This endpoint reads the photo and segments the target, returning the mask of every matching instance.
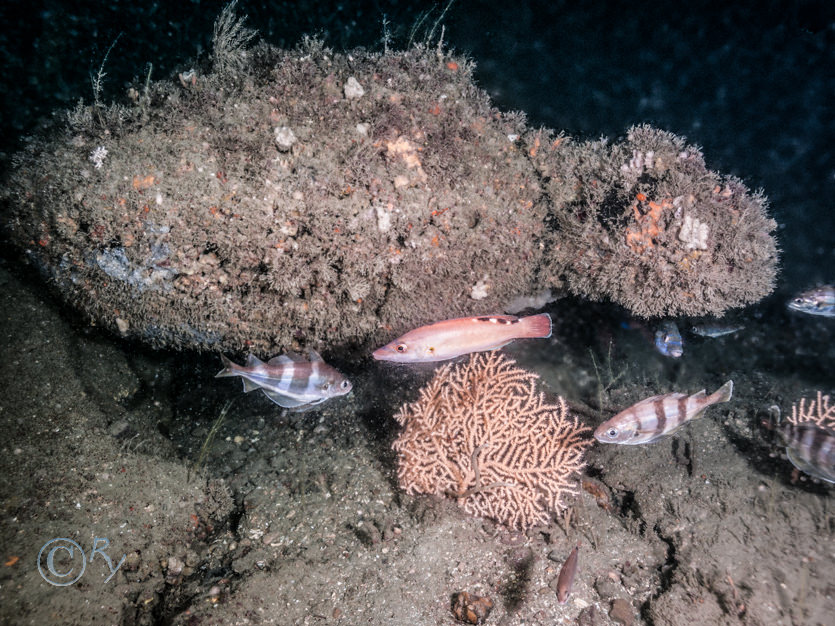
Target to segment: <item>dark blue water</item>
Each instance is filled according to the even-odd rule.
[[[770,199],[783,255],[780,293],[835,279],[835,213],[831,209],[835,188],[835,119],[832,98],[835,88],[835,6],[830,2],[796,2],[692,3],[660,6],[649,2],[578,3],[565,1],[519,2],[456,1],[443,13],[444,45],[472,57],[478,66],[477,79],[501,109],[526,111],[531,125],[543,125],[581,137],[617,137],[633,124],[647,122],[681,135],[703,147],[709,167],[742,178],[751,189],[763,188]],[[16,146],[21,133],[31,130],[38,116],[91,97],[90,74],[97,71],[108,48],[119,37],[107,61],[104,99],[122,95],[125,83],[137,76],[163,77],[201,57],[205,59],[214,20],[224,3],[216,1],[168,3],[100,2],[8,2],[0,10],[3,27],[0,40],[4,61],[0,82],[0,126],[6,151]],[[237,6],[263,38],[278,45],[292,46],[305,34],[317,34],[336,50],[359,46],[380,49],[384,30],[390,34],[394,48],[427,36],[448,3],[397,2],[241,2]],[[440,23],[431,34],[437,42]]]

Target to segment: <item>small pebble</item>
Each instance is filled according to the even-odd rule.
[[[286,126],[282,126],[274,129],[275,141],[280,152],[288,152],[297,141],[297,138],[294,133],[293,130]]]
[[[134,571],[138,570],[141,563],[141,556],[137,551],[133,551],[126,556],[125,559],[124,567],[126,571]]]
[[[364,95],[365,91],[364,89],[354,76],[348,78],[344,87],[344,94],[347,99],[359,99]]]
[[[609,617],[615,622],[627,626],[632,626],[634,619],[633,609],[631,603],[624,599],[619,598],[612,601],[612,606],[609,612]]]
[[[512,546],[521,546],[525,544],[527,539],[526,534],[516,531],[509,532],[501,533],[500,541],[503,545]]]
[[[485,596],[480,596],[466,592],[455,593],[452,610],[453,616],[459,621],[470,624],[482,624],[486,620],[493,608],[493,601],[489,598]]]
[[[130,424],[126,421],[122,420],[113,423],[109,426],[108,431],[109,435],[115,438],[119,438],[125,436],[129,433],[130,429]]]
[[[599,610],[593,605],[585,608],[578,614],[576,622],[577,626],[607,626],[609,623]]]

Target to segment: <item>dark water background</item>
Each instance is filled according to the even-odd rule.
[[[835,2],[654,3],[650,2],[581,3],[572,1],[510,2],[455,0],[443,16],[445,45],[477,61],[476,79],[501,109],[526,111],[530,124],[547,126],[581,138],[617,137],[633,124],[647,122],[680,135],[703,147],[710,168],[741,177],[752,189],[763,188],[770,199],[783,254],[778,296],[835,278]],[[160,79],[191,66],[196,57],[206,59],[214,20],[225,3],[217,1],[149,2],[22,2],[15,0],[0,6],[0,46],[3,62],[0,78],[1,166],[40,117],[93,96],[89,80],[118,36],[106,64],[105,100],[124,97],[125,86],[135,77],[144,77],[152,63],[152,78]],[[292,46],[305,34],[317,34],[336,50],[360,46],[381,50],[384,19],[396,47],[405,45],[416,23],[418,40],[436,23],[447,3],[399,1],[325,1],[307,2],[239,1],[238,10],[264,39],[281,46]]]
[[[732,375],[738,388],[732,409],[716,409],[694,437],[672,443],[674,467],[663,446],[637,451],[644,463],[611,446],[591,447],[589,473],[623,487],[622,518],[648,525],[632,538],[618,526],[597,552],[588,551],[587,572],[600,571],[654,543],[671,552],[656,564],[660,589],[643,594],[642,617],[661,599],[661,614],[689,616],[701,586],[673,579],[677,571],[710,571],[728,564],[751,573],[752,602],[782,604],[781,617],[799,624],[810,606],[819,615],[831,615],[831,566],[824,553],[831,530],[831,487],[797,480],[760,423],[768,405],[778,404],[785,412],[798,397],[835,392],[835,320],[788,313],[784,302],[795,292],[835,278],[835,1],[677,3],[455,0],[443,16],[445,45],[477,62],[476,79],[501,110],[524,110],[532,126],[546,126],[582,139],[619,136],[634,124],[650,123],[702,146],[708,166],[767,193],[782,253],[776,293],[735,316],[747,329],[729,339],[709,340],[687,336],[684,359],[664,359],[652,347],[652,327],[624,330],[621,309],[569,299],[558,302],[552,342],[518,342],[507,351],[571,400],[595,401],[588,390],[607,382],[613,397],[594,406],[610,416],[638,399],[629,387],[712,391]],[[170,354],[100,337],[86,321],[75,325],[70,339],[34,309],[41,303],[18,280],[0,283],[6,303],[21,302],[17,325],[6,329],[6,396],[16,398],[31,415],[6,398],[0,422],[16,446],[63,451],[69,441],[85,442],[74,463],[98,476],[102,456],[144,478],[133,491],[60,471],[67,454],[36,472],[26,463],[4,473],[27,523],[11,527],[9,545],[37,547],[42,532],[60,532],[77,514],[67,508],[48,525],[39,501],[51,483],[94,484],[109,498],[110,513],[101,526],[114,532],[125,502],[148,501],[160,506],[190,491],[157,486],[178,480],[183,464],[197,462],[222,405],[234,397],[236,413],[225,422],[206,462],[211,475],[226,478],[237,501],[228,525],[270,523],[301,544],[309,533],[273,504],[273,499],[342,532],[326,554],[358,553],[354,561],[328,560],[336,581],[394,579],[429,562],[438,581],[449,575],[447,560],[483,564],[473,554],[495,551],[492,543],[452,534],[441,544],[432,530],[414,530],[396,496],[368,519],[395,520],[427,546],[434,559],[399,559],[383,570],[372,549],[357,550],[351,533],[358,495],[393,493],[392,408],[404,400],[400,391],[428,378],[432,370],[371,369],[366,362],[336,364],[356,378],[351,413],[337,402],[323,426],[317,412],[301,414],[306,431],[255,394],[241,395],[237,384],[216,384],[217,356]],[[166,79],[207,60],[214,22],[224,1],[8,1],[0,3],[0,174],[6,175],[13,153],[43,117],[92,99],[91,76],[99,71],[107,51],[103,100],[122,99],[131,82]],[[237,9],[268,42],[289,48],[311,33],[338,51],[360,46],[381,51],[385,20],[395,49],[407,45],[414,24],[420,41],[435,24],[447,4],[409,1],[240,1]],[[268,579],[245,567],[235,601],[224,610],[229,623],[240,623],[234,607],[271,599],[313,605],[298,575],[314,569],[301,558],[282,556]],[[381,607],[439,607],[448,615],[448,597],[419,600],[395,587],[375,598],[344,595],[349,621],[361,614],[383,616]],[[69,616],[91,603],[88,587],[79,606],[69,596],[41,595],[43,584],[35,575],[7,612],[49,601]],[[166,583],[162,599],[150,608],[161,624],[206,603],[179,602],[176,588]],[[149,562],[166,551],[166,525],[135,540]],[[696,549],[670,539],[677,514],[693,522]],[[725,529],[739,529],[742,520],[753,529],[748,544],[716,540]],[[0,267],[21,268],[19,251],[1,246]],[[319,475],[332,477],[334,497],[307,487]],[[191,582],[195,599],[217,581],[211,577]],[[591,526],[610,524],[609,515],[590,506]],[[680,467],[679,448],[695,450],[686,471]],[[664,501],[662,491],[671,485],[689,495]],[[43,282],[25,269],[19,274],[39,291]],[[626,377],[615,381],[611,372],[613,354]],[[277,484],[278,496],[255,490],[257,484]],[[7,566],[5,589],[21,590]],[[237,443],[238,435],[258,446],[257,453]],[[675,502],[675,516],[663,512],[661,502]],[[81,408],[67,420],[61,404]],[[146,442],[152,453],[134,454]]]

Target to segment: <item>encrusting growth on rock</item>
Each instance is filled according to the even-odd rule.
[[[570,415],[563,399],[552,405],[536,387],[538,376],[514,365],[514,361],[494,352],[474,354],[466,363],[441,367],[430,382],[421,390],[419,399],[402,407],[395,417],[404,428],[393,445],[398,454],[398,477],[401,487],[411,494],[432,494],[453,497],[464,510],[473,515],[492,518],[510,528],[525,529],[548,522],[552,514],[565,508],[564,497],[578,492],[572,476],[584,467],[583,454],[592,441],[576,418]]]
[[[775,282],[778,250],[772,234],[777,224],[767,216],[767,201],[760,192],[751,193],[740,180],[708,170],[701,151],[673,134],[643,124],[629,129],[625,138],[615,143],[604,141],[572,146],[567,138],[562,138],[560,150],[542,151],[532,159],[546,181],[555,223],[561,228],[558,243],[549,253],[552,267],[562,266],[568,290],[593,300],[610,299],[642,317],[715,314],[758,300],[772,291]]]
[[[234,4],[217,20],[211,66],[145,85],[142,97],[129,90],[125,101],[106,108],[82,104],[28,141],[0,190],[4,234],[68,301],[97,323],[156,346],[277,353],[309,347],[335,350],[359,347],[386,331],[390,337],[439,319],[505,312],[514,304],[571,292],[591,299],[609,299],[644,317],[716,314],[761,299],[772,290],[777,264],[775,222],[767,216],[765,198],[734,179],[708,170],[700,151],[675,135],[646,126],[634,127],[619,141],[581,141],[527,125],[523,114],[500,112],[473,80],[473,62],[419,46],[402,51],[337,53],[311,38],[289,51],[259,42],[233,13]]]

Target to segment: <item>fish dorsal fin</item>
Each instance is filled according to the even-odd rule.
[[[303,356],[296,352],[290,351],[284,355],[289,361],[296,362],[304,362],[307,360]]]
[[[724,384],[715,392],[711,396],[714,402],[718,403],[730,401],[732,397],[733,389],[733,381],[729,380]]]
[[[252,354],[250,353],[247,358],[246,363],[246,367],[254,367],[264,365],[262,361]]]
[[[635,405],[632,406],[637,406],[637,404],[648,404],[654,402],[659,399],[664,397],[669,394],[659,394],[642,400]]]
[[[706,398],[707,396],[706,391],[707,390],[703,389],[695,393],[690,396],[690,399],[698,400],[702,400]]]
[[[267,362],[267,364],[273,366],[286,365],[295,361],[286,355],[280,355],[275,357],[274,357]]]
[[[512,315],[496,314],[498,315],[491,315],[479,316],[472,318],[475,321],[481,323],[504,324],[509,324],[518,322],[520,318],[516,316]]]
[[[319,353],[312,349],[308,349],[308,357],[310,362],[320,361],[322,363],[323,359]]]
[[[792,426],[796,433],[799,433],[795,436],[798,438],[802,438],[805,434],[807,430],[812,430],[816,432],[819,432],[827,436],[835,438],[835,429],[825,426],[818,425],[814,422],[809,421],[805,421]]]

